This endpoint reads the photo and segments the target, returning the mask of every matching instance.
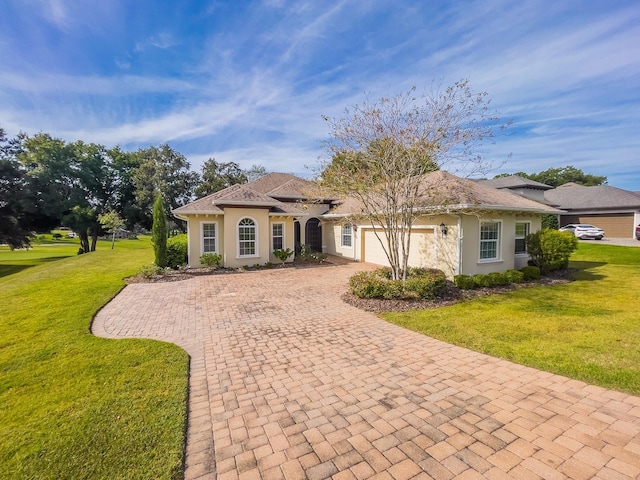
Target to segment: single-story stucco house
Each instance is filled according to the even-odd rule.
[[[361,219],[358,202],[353,199],[338,199],[311,193],[318,191],[312,182],[287,174],[271,173],[247,184],[232,186],[173,210],[175,216],[187,222],[189,266],[200,267],[199,258],[203,253],[212,252],[222,254],[224,266],[231,267],[277,262],[272,250],[280,248],[294,249],[301,244],[309,245],[312,250],[360,261],[383,265],[389,264],[378,237],[385,239],[379,229]],[[497,189],[438,170],[424,176],[422,185],[442,200],[436,205],[424,207],[412,230],[409,264],[415,266],[441,268],[450,278],[459,273],[470,274],[503,271],[524,266],[528,259],[524,239],[526,235],[541,229],[541,215],[560,212],[551,207],[506,191]]]

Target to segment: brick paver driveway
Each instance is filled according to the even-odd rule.
[[[177,343],[192,356],[185,478],[296,479],[399,479],[492,478],[537,479],[637,478],[640,474],[640,398],[611,391],[455,347],[400,328],[343,303],[338,296],[346,289],[348,277],[363,265],[353,264],[305,269],[284,269],[200,277],[173,283],[128,285],[95,319],[93,329],[97,335],[112,337],[150,337]]]

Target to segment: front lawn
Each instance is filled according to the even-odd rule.
[[[640,320],[638,296],[640,289],[640,248],[581,243],[577,252],[572,256],[570,268],[575,269],[575,281],[567,284],[526,288],[502,294],[489,296],[443,308],[381,315],[388,321],[444,341],[515,362],[602,386],[640,395]]]
[[[3,478],[55,479],[66,478],[118,479],[181,478],[186,409],[188,356],[175,345],[148,340],[110,340],[94,337],[89,331],[92,315],[124,286],[123,278],[133,274],[153,260],[149,239],[119,241],[112,251],[109,242],[100,242],[97,252],[76,257],[77,245],[64,242],[59,245],[37,245],[30,251],[0,251],[0,446]]]

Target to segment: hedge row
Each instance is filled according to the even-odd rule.
[[[465,290],[477,288],[489,288],[498,286],[502,286],[514,283],[521,283],[524,281],[536,280],[540,278],[540,268],[533,266],[526,266],[519,270],[508,270],[502,273],[496,272],[485,274],[477,274],[472,276],[468,275],[456,275],[454,278],[454,284],[460,289]]]

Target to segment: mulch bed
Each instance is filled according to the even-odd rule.
[[[127,284],[140,283],[163,283],[180,281],[200,276],[209,275],[219,275],[245,273],[254,271],[286,269],[293,268],[313,268],[338,265],[346,263],[344,260],[331,258],[319,263],[315,261],[298,261],[281,264],[274,264],[268,268],[263,266],[259,267],[239,268],[227,268],[213,269],[208,267],[200,268],[192,268],[173,270],[168,270],[160,274],[148,275],[138,274],[124,279]]]
[[[542,285],[551,285],[567,283],[571,281],[571,270],[554,272],[536,281],[527,282],[489,288],[479,288],[471,290],[461,290],[455,287],[452,282],[448,282],[447,288],[443,296],[434,300],[411,299],[407,300],[368,299],[356,297],[352,292],[344,293],[341,298],[347,303],[362,310],[376,313],[389,312],[402,312],[419,309],[432,309],[455,304],[476,298],[491,295],[499,294],[524,288]]]

